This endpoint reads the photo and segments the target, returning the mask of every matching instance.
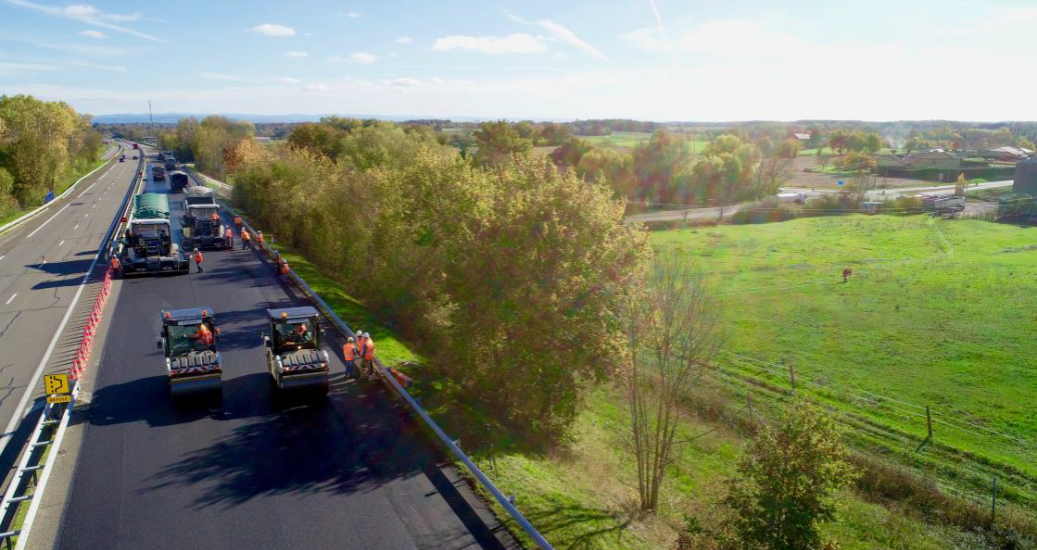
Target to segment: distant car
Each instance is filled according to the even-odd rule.
[[[119,162],[125,162],[125,156],[121,156],[119,159]]]
[[[135,155],[133,156],[132,157],[133,160],[137,160],[139,158]]]

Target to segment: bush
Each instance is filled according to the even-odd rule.
[[[787,203],[785,203],[776,197],[769,197],[748,208],[741,209],[734,213],[730,218],[730,223],[735,224],[757,224],[786,221],[794,219],[798,216],[797,208]]]

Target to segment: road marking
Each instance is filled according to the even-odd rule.
[[[59,242],[58,247],[62,246],[64,244],[65,240],[63,240]]]
[[[15,298],[17,295],[17,293],[14,293],[5,303],[5,305],[9,305]]]
[[[26,238],[31,238],[41,229],[60,214],[63,211],[71,205],[71,202],[63,207],[51,217],[29,234]]]
[[[0,260],[2,260],[5,256],[6,255],[0,255]]]
[[[87,214],[84,214],[84,218],[88,217],[89,215],[89,213],[85,213]]]
[[[83,276],[80,284],[69,305],[63,318],[53,336],[32,378],[29,382],[7,426],[0,435],[0,453],[1,455],[8,444],[16,426],[21,422],[29,401],[33,394],[47,364],[79,300],[88,281],[89,276],[93,271],[100,257],[100,251],[95,257]]]
[[[96,208],[96,203],[95,203],[93,204],[92,204],[91,208]]]

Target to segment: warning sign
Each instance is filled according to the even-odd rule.
[[[71,396],[67,394],[62,394],[58,395],[47,395],[47,403],[69,403],[71,400]]]
[[[45,393],[50,394],[71,394],[71,387],[69,381],[68,373],[62,373],[60,374],[51,374],[45,375]]]

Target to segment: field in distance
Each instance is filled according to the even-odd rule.
[[[798,219],[782,223],[673,230],[653,233],[653,246],[689,256],[705,271],[722,304],[728,340],[716,378],[721,386],[742,398],[750,391],[761,409],[784,399],[791,388],[790,364],[797,379],[797,389],[843,413],[855,445],[930,473],[949,491],[974,500],[988,493],[992,475],[1000,477],[1004,498],[1025,509],[1037,509],[1037,444],[1037,338],[1037,230],[975,220],[938,220],[924,216],[856,216]],[[926,435],[925,406],[932,407],[934,438],[921,453],[914,452]],[[841,275],[846,266],[854,271],[847,284]]]

